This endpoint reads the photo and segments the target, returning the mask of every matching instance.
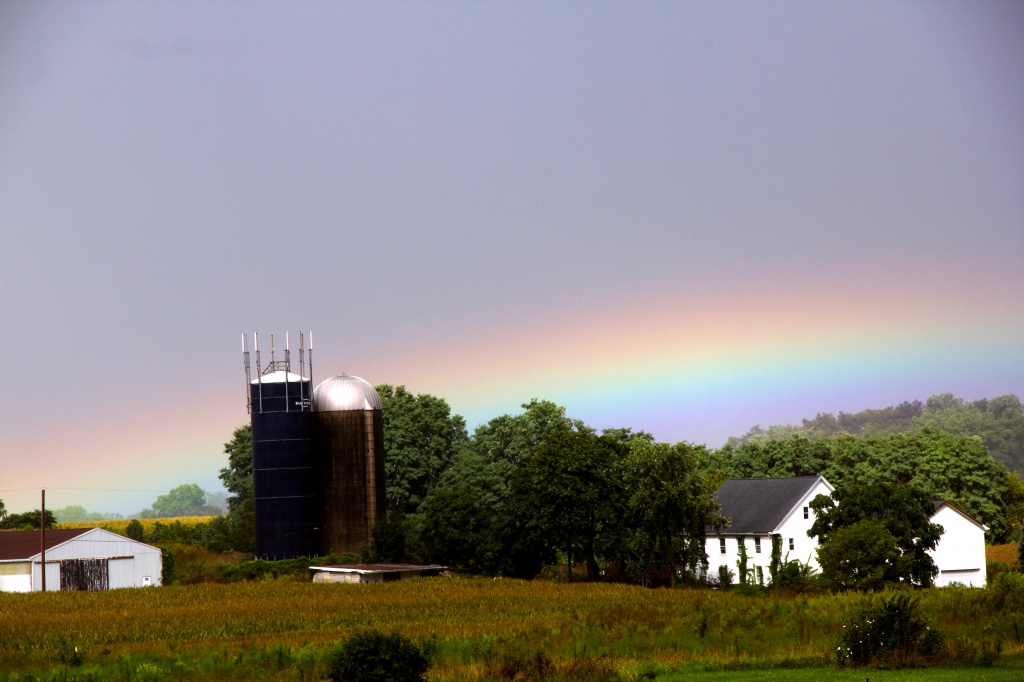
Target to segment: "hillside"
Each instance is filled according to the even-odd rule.
[[[936,429],[958,436],[975,436],[981,439],[992,457],[1016,473],[1024,476],[1024,406],[1016,395],[1012,394],[969,402],[948,393],[930,396],[923,404],[919,399],[880,409],[868,409],[854,413],[837,413],[823,412],[810,419],[802,419],[801,425],[773,425],[765,429],[756,424],[741,437],[730,437],[729,442],[733,447],[745,443],[762,443],[768,440],[802,436],[812,441],[844,433],[865,438],[888,436],[903,433],[914,433],[924,428]]]

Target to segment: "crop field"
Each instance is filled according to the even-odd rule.
[[[99,679],[120,669],[117,679],[131,679],[140,666],[151,665],[183,679],[312,679],[320,652],[356,630],[371,627],[432,641],[438,652],[430,675],[436,680],[471,680],[499,677],[497,663],[530,661],[541,655],[559,666],[592,661],[626,679],[657,671],[672,680],[684,672],[830,667],[843,620],[872,598],[859,595],[747,595],[703,589],[649,589],[627,585],[456,578],[437,578],[370,585],[327,585],[281,579],[231,584],[206,584],[86,593],[0,594],[0,678],[49,671],[75,646],[83,653],[67,678]],[[920,592],[922,614],[961,647],[1000,651],[1000,666],[1024,658],[1024,594],[960,588]]]
[[[121,519],[117,520],[108,520],[86,521],[60,523],[55,526],[61,529],[94,528],[101,528],[123,534],[132,519]],[[178,522],[185,526],[194,526],[210,522],[216,516],[198,516],[196,517],[185,517],[138,519],[145,532],[152,532],[154,526],[158,523],[165,525]]]

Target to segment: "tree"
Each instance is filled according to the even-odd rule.
[[[192,516],[207,516],[220,514],[220,508],[206,503],[206,493],[196,484],[184,484],[174,488],[166,494],[159,496],[150,509],[144,510],[139,514],[143,518],[170,518]]]
[[[621,518],[617,507],[621,497],[621,479],[617,470],[625,449],[619,441],[596,436],[591,432],[552,430],[543,440],[530,458],[523,462],[515,472],[512,483],[513,490],[521,509],[528,510],[530,524],[550,537],[552,545],[565,552],[569,580],[575,557],[580,557],[585,561],[588,577],[595,580],[600,576],[596,558],[598,545],[602,535],[616,532]]]
[[[7,512],[4,504],[2,499],[0,499],[0,524],[7,517]]]
[[[389,508],[405,514],[417,513],[442,476],[450,467],[456,452],[467,440],[465,420],[460,416],[453,414],[446,400],[427,394],[412,395],[405,387],[383,384],[375,387],[382,399],[387,503]]]
[[[145,538],[145,533],[144,528],[140,522],[136,519],[132,519],[127,525],[125,529],[125,534],[128,538],[142,542]]]
[[[251,425],[247,424],[234,430],[232,440],[224,444],[224,453],[228,455],[228,466],[220,470],[219,477],[231,495],[228,499],[228,523],[227,538],[225,543],[240,551],[251,552],[255,550],[255,517],[252,460],[252,438]]]
[[[31,530],[40,528],[41,511],[37,509],[33,511],[21,513],[7,514],[0,522],[0,528],[4,529],[19,530]],[[45,520],[46,528],[52,528],[56,525],[57,521],[55,516],[51,510],[46,510],[46,516]]]
[[[902,557],[896,538],[876,519],[862,519],[852,525],[840,528],[830,534],[826,540],[819,545],[817,552],[823,578],[831,584],[836,591],[855,590],[879,590],[891,582],[890,577],[899,573],[901,568],[897,566]]]
[[[486,495],[473,485],[467,484],[462,486],[440,490],[431,495],[425,503],[420,537],[431,562],[467,569],[476,573],[493,573],[499,569],[502,551],[497,511],[494,505],[490,504]]]
[[[929,587],[938,571],[927,551],[934,549],[943,531],[942,526],[929,522],[934,506],[931,496],[919,488],[888,483],[877,483],[864,485],[852,485],[836,489],[831,496],[819,495],[809,504],[817,516],[807,535],[820,537],[820,544],[828,545],[835,533],[866,520],[872,520],[894,537],[900,554],[899,560],[887,564],[882,577],[889,582],[904,582],[923,587]],[[862,526],[861,534],[870,532]],[[877,532],[873,538],[880,542]],[[847,539],[849,532],[841,536]],[[868,567],[860,567],[863,573]]]
[[[725,521],[713,499],[716,488],[698,471],[698,465],[707,448],[686,443],[671,445],[638,439],[633,441],[622,468],[625,488],[626,524],[629,530],[627,564],[636,576],[649,578],[660,569],[667,570],[671,584],[675,585],[678,571],[706,571],[708,564],[705,549],[705,528],[723,526]]]

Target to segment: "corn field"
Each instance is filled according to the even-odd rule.
[[[54,660],[54,637],[86,647],[93,657],[163,655],[191,650],[221,652],[225,660],[246,651],[321,649],[359,629],[372,628],[433,640],[440,651],[432,674],[444,679],[476,679],[492,657],[513,650],[542,652],[556,661],[595,657],[617,662],[619,666],[654,664],[671,668],[697,664],[719,668],[799,667],[829,665],[844,620],[875,595],[746,595],[703,589],[651,589],[615,584],[566,584],[494,579],[436,578],[369,585],[329,585],[283,580],[119,590],[104,592],[0,593],[0,680],[3,671]],[[1024,655],[1024,594],[962,588],[918,592],[923,615],[953,639],[997,645],[1005,659]]]

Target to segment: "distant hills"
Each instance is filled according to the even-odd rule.
[[[981,439],[993,458],[1001,462],[1010,470],[1024,476],[1024,407],[1018,397],[1012,394],[969,402],[948,393],[930,396],[923,404],[920,400],[908,401],[881,409],[869,409],[855,413],[819,413],[812,419],[803,419],[801,425],[774,425],[764,429],[757,424],[741,437],[730,437],[728,443],[735,446],[745,443],[762,443],[766,441],[801,436],[812,441],[844,433],[866,438],[883,437],[901,433],[913,433],[925,428],[937,429],[957,436],[975,436]]]

